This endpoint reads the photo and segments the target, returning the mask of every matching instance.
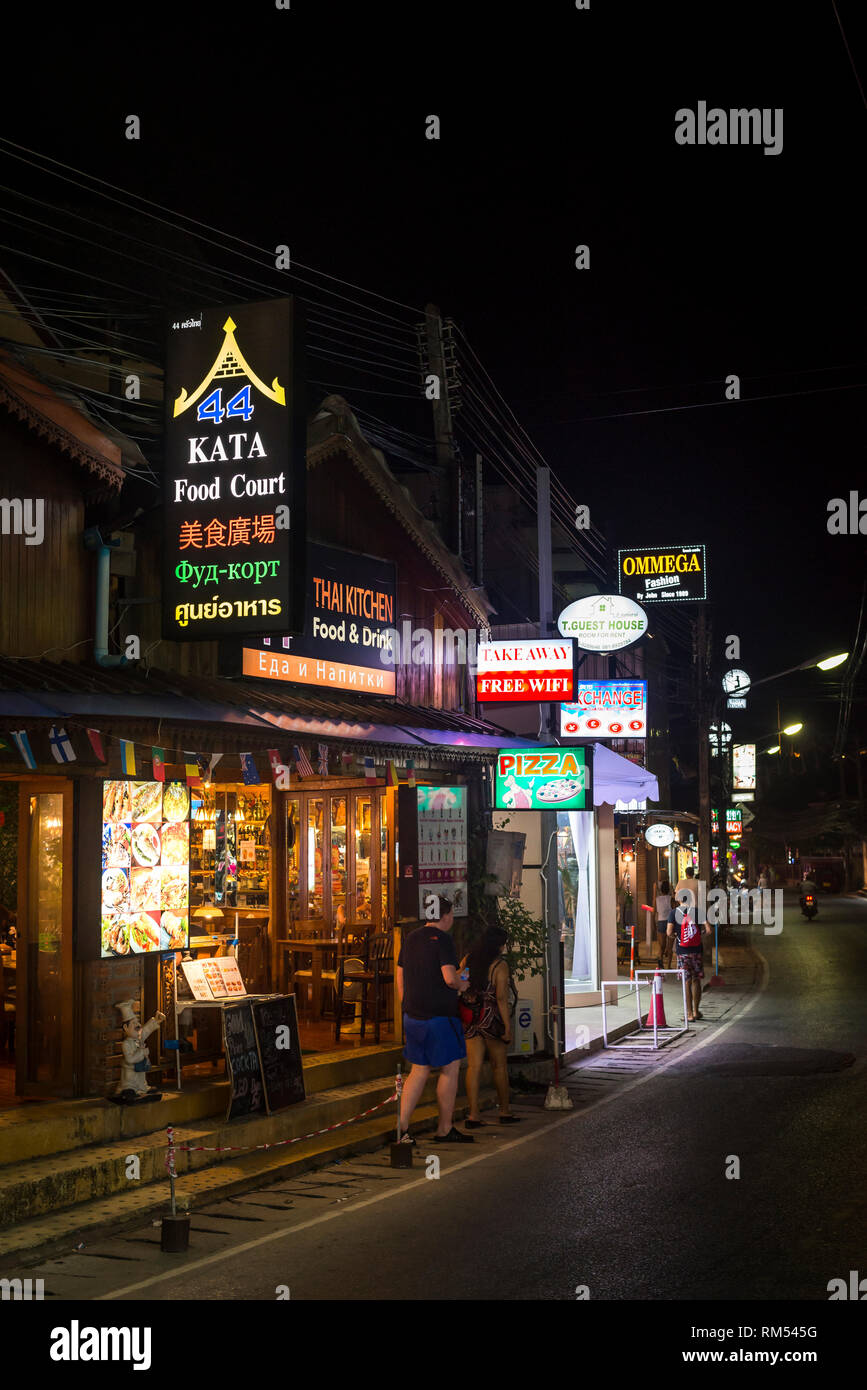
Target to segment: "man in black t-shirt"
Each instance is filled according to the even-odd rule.
[[[410,933],[402,943],[397,965],[397,991],[403,1010],[405,1056],[412,1065],[402,1092],[400,1124],[402,1142],[414,1142],[408,1132],[409,1121],[432,1069],[441,1069],[436,1088],[440,1122],[434,1139],[439,1143],[474,1143],[473,1137],[459,1132],[452,1124],[461,1060],[467,1055],[458,1007],[458,994],[467,988],[467,982],[459,977],[456,951],[450,934],[454,921],[452,903],[444,897],[438,897],[439,920],[425,923]]]

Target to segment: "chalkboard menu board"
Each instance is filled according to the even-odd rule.
[[[270,1113],[306,1099],[294,996],[275,996],[271,998],[225,1006],[222,1012],[227,1070],[231,1084],[228,1119],[259,1113]]]
[[[253,1008],[267,1108],[270,1113],[303,1100],[305,1096],[301,1049],[297,1021],[295,996],[279,996],[275,998],[254,1002]]]
[[[252,1003],[223,1008],[222,1013],[226,1061],[231,1088],[227,1119],[267,1111]]]

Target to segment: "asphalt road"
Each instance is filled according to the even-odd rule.
[[[719,1019],[698,1025],[697,1036],[650,1059],[619,1055],[591,1056],[568,1078],[577,1108],[562,1115],[542,1110],[542,1095],[518,1098],[515,1109],[525,1121],[507,1130],[493,1124],[472,1147],[442,1151],[423,1137],[413,1172],[393,1173],[384,1154],[365,1154],[324,1171],[230,1200],[194,1217],[191,1250],[185,1256],[160,1256],[153,1229],[120,1236],[44,1270],[53,1297],[165,1300],[294,1300],[575,1300],[577,1286],[586,1286],[591,1300],[828,1300],[827,1281],[867,1267],[867,1187],[865,1183],[867,899],[822,899],[820,917],[809,925],[789,901],[781,935],[752,937],[767,963],[765,986],[732,1008],[721,992],[707,994],[707,1011]],[[426,1179],[424,1154],[443,1157],[439,1179]],[[741,1176],[727,1178],[736,1158]]]

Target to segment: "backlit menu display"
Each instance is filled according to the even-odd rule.
[[[101,957],[186,949],[189,943],[189,831],[190,795],[184,782],[103,781],[101,925]]]

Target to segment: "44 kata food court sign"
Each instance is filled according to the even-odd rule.
[[[166,420],[165,431],[163,637],[184,640],[214,639],[232,634],[280,632],[295,628],[304,603],[304,411],[300,409],[293,300],[281,300],[204,309],[194,317],[174,316],[169,325],[165,380]]]
[[[506,810],[583,810],[592,807],[589,749],[557,747],[511,750],[498,752],[496,766],[495,808]]]
[[[707,600],[706,552],[704,544],[618,550],[619,591],[623,595],[640,603],[664,600],[682,602]]]

